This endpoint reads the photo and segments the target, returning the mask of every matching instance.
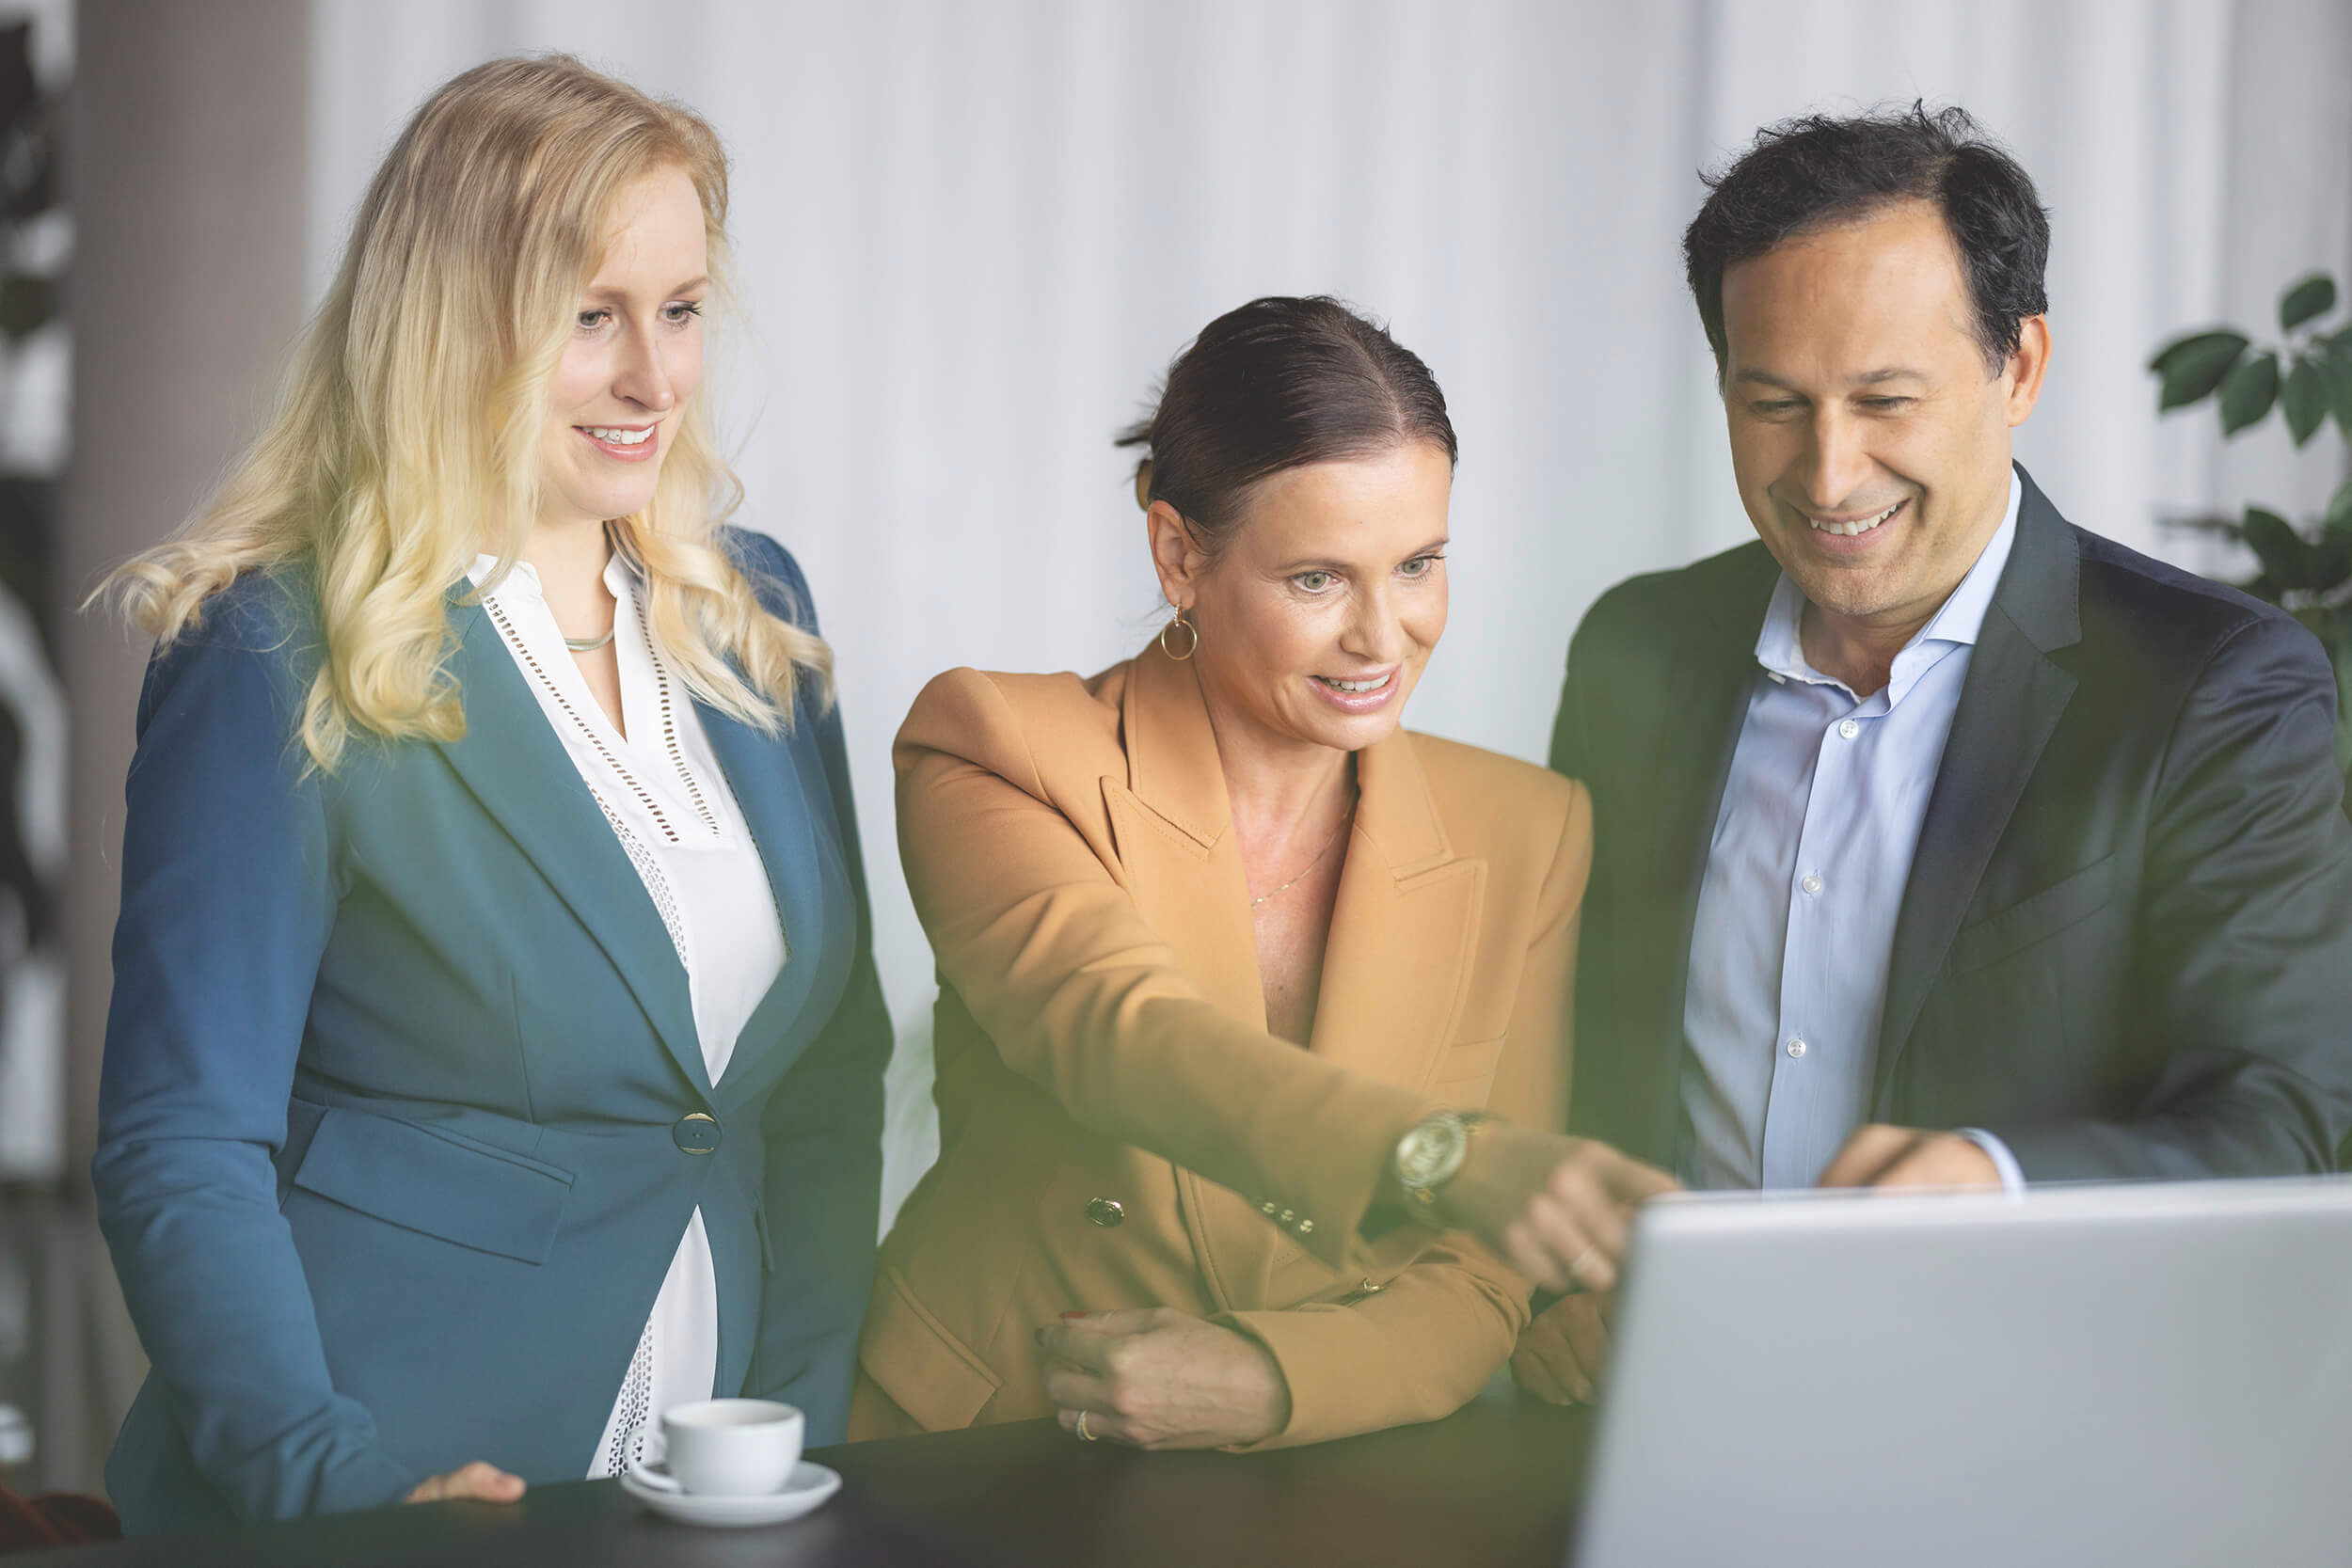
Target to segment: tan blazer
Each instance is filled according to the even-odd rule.
[[[942,978],[934,1037],[942,1150],[886,1239],[863,1338],[853,1437],[1049,1416],[1033,1332],[1066,1310],[1171,1306],[1251,1334],[1273,1353],[1288,1380],[1294,1414],[1268,1447],[1308,1442],[1451,1414],[1506,1359],[1527,1317],[1527,1283],[1468,1237],[1405,1223],[1370,1241],[1359,1231],[1397,1137],[1431,1108],[1487,1106],[1527,1126],[1561,1126],[1579,907],[1592,851],[1589,803],[1581,784],[1491,752],[1401,731],[1359,756],[1359,803],[1329,933],[1312,1037],[1305,1051],[1266,1033],[1250,908],[1217,751],[1194,674],[1154,648],[1093,678],[953,671],[933,680],[915,704],[895,744],[902,860]]]

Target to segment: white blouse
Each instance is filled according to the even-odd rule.
[[[686,689],[653,641],[635,572],[615,553],[603,576],[616,601],[614,626],[625,736],[596,701],[562,636],[532,564],[518,562],[484,605],[578,771],[603,811],[668,929],[687,978],[702,1056],[714,1085],[725,1071],[740,1031],[789,957],[773,892],[749,830]],[[713,1397],[718,1338],[717,1285],[704,1221],[698,1208],[689,1221],[652,1309],[590,1467],[591,1479],[624,1472],[634,1462],[660,1456],[659,1415],[674,1405]],[[468,574],[478,586],[496,568],[497,558],[485,554]]]

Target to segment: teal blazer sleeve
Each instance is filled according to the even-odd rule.
[[[757,1351],[747,1393],[797,1404],[806,1414],[811,1442],[836,1442],[845,1436],[856,1343],[871,1285],[878,1235],[884,1073],[893,1045],[893,1029],[873,959],[871,910],[860,851],[840,709],[827,703],[814,726],[827,784],[841,824],[847,874],[855,892],[856,956],[842,1002],[771,1100],[764,1127],[768,1150],[765,1206],[771,1252],[782,1237],[790,1257],[766,1272]],[[787,551],[763,535],[744,534],[745,558],[739,562],[771,612],[815,633],[820,630],[803,576]]]
[[[210,606],[203,626],[153,662],[138,707],[138,742],[126,785],[121,906],[113,950],[115,983],[103,1066],[100,1147],[93,1167],[102,1222],[134,1318],[190,1458],[238,1516],[265,1518],[394,1502],[426,1473],[384,1452],[369,1410],[337,1391],[280,1198],[273,1156],[286,1142],[289,1091],[338,897],[318,781],[293,742],[300,676],[278,586],[258,578],[239,583]],[[191,1302],[220,1303],[222,1311],[190,1310]]]

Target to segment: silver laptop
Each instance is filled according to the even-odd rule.
[[[2062,1187],[2007,1196],[1833,1195],[1681,1196],[1652,1205],[1639,1223],[1570,1562],[1578,1568],[2018,1568],[2129,1563],[2134,1568],[2290,1568],[2352,1565],[2352,1178]]]

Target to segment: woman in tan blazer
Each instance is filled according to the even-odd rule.
[[[1608,1150],[1536,1131],[1560,1126],[1579,907],[1590,857],[1590,809],[1582,786],[1528,764],[1402,730],[1401,710],[1444,626],[1446,515],[1455,445],[1441,394],[1420,359],[1332,300],[1263,299],[1219,319],[1172,365],[1158,413],[1126,438],[1148,449],[1136,478],[1158,576],[1177,616],[1144,653],[1092,678],[949,672],[920,696],[896,742],[902,859],[942,975],[934,1037],[942,1151],[887,1238],[861,1344],[853,1438],[1057,1415],[1076,1435],[1157,1447],[1287,1446],[1451,1414],[1504,1363],[1528,1315],[1529,1283],[1489,1243],[1550,1277],[1607,1278],[1629,1207],[1667,1180]],[[1482,1107],[1529,1131],[1478,1125]]]

